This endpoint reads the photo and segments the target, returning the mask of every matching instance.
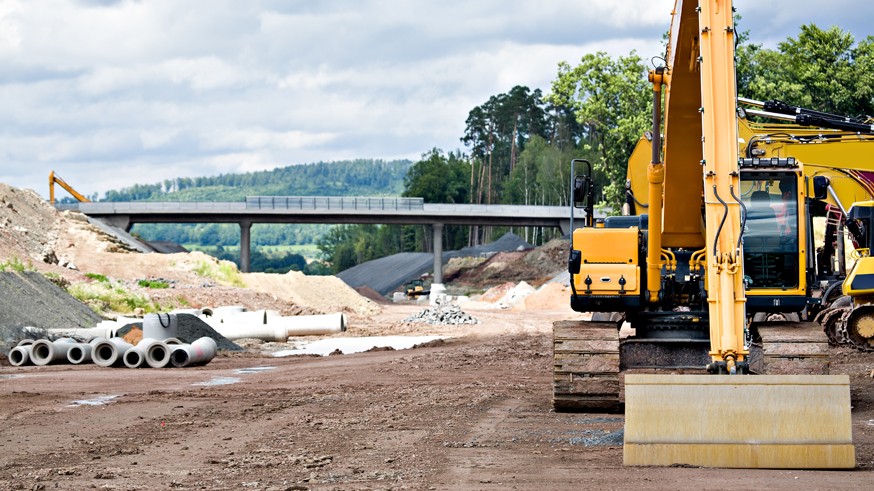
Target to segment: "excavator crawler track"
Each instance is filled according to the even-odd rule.
[[[828,338],[820,325],[814,322],[764,322],[751,324],[754,342],[750,349],[750,370],[755,373],[773,375],[824,375],[829,374]]]
[[[553,324],[554,358],[554,391],[553,404],[556,411],[588,411],[609,412],[621,410],[620,394],[621,384],[620,378],[619,331],[617,322],[558,321]]]

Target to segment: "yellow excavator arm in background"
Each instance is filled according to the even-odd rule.
[[[81,202],[91,202],[88,198],[78,192],[61,178],[54,173],[52,170],[49,175],[49,202],[53,204],[55,203],[55,197],[54,188],[55,182],[69,192],[74,198]]]

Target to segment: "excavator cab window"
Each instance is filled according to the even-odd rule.
[[[749,289],[786,288],[798,287],[800,277],[799,266],[799,231],[797,175],[790,173],[775,173],[756,172],[742,174],[741,181],[742,198],[746,208],[743,236],[744,270]]]

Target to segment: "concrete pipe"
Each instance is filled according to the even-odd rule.
[[[108,367],[116,365],[121,365],[123,362],[123,356],[125,352],[134,347],[119,337],[114,337],[109,339],[105,339],[98,341],[92,345],[92,358],[95,364],[102,367]]]
[[[31,356],[32,344],[18,345],[9,352],[8,357],[9,362],[14,366],[23,366],[31,363]]]
[[[153,368],[163,368],[169,366],[171,350],[169,346],[162,341],[152,338],[144,338],[137,344],[137,348],[141,350],[144,354],[146,363]]]
[[[175,347],[171,355],[171,362],[173,366],[179,368],[187,366],[208,364],[215,356],[217,349],[217,344],[211,337],[201,337],[189,345],[182,345]]]
[[[180,345],[187,344],[177,338],[173,337],[172,338],[164,339],[163,342],[169,346],[171,346],[171,351],[173,345]]]
[[[291,336],[319,335],[340,333],[346,331],[346,315],[342,313],[336,313],[332,314],[299,316],[284,317],[272,320],[286,328],[286,337]]]
[[[36,341],[33,339],[28,339],[30,338],[26,339],[23,339],[18,342],[16,346],[17,347],[31,345]]]
[[[138,368],[145,364],[145,355],[143,351],[137,347],[133,347],[125,352],[123,356],[123,361],[125,366],[129,368]]]
[[[86,343],[74,343],[69,349],[67,353],[67,360],[72,364],[80,364],[84,362],[90,362],[92,359],[91,353],[93,348],[92,344]]]
[[[98,326],[91,328],[64,328],[48,329],[47,332],[52,335],[57,336],[69,336],[89,340],[98,337],[111,337],[112,335],[111,328],[107,326]]]
[[[157,340],[163,340],[169,338],[177,337],[178,321],[176,314],[146,314],[142,322],[144,339],[149,338]]]
[[[69,338],[62,338],[54,341],[49,341],[44,339],[36,340],[32,346],[31,360],[34,364],[40,366],[55,362],[67,362],[67,354],[71,346],[75,345],[75,341]]]
[[[346,330],[346,316],[342,313],[320,315],[283,317],[270,318],[267,324],[250,324],[210,322],[210,326],[225,337],[231,340],[247,338],[254,338],[268,341],[285,342],[289,336],[321,335],[338,333]]]

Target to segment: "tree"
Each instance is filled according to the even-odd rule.
[[[602,51],[595,54],[586,54],[576,68],[564,62],[560,63],[557,77],[552,83],[552,92],[547,99],[554,104],[572,108],[589,141],[583,147],[593,149],[599,158],[593,162],[600,171],[598,177],[603,186],[605,203],[617,211],[624,199],[624,185],[628,160],[638,139],[648,126],[651,112],[651,89],[646,77],[646,69],[640,57],[633,52],[627,56],[614,59]]]
[[[812,24],[801,26],[799,36],[779,43],[778,50],[764,49],[757,45],[741,46],[738,50],[738,93],[744,96],[761,100],[778,99],[790,104],[827,112],[850,116],[874,114],[874,37],[870,36],[857,44],[850,33],[834,26],[824,30]]]

